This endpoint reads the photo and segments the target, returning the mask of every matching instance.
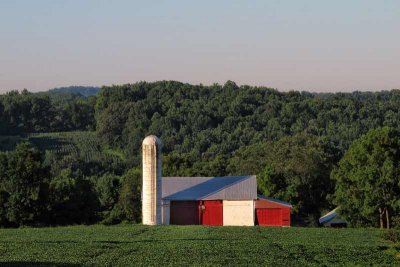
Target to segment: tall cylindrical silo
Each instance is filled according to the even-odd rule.
[[[162,175],[161,170],[161,142],[159,138],[153,135],[150,135],[145,138],[142,144],[143,172],[142,203],[142,218],[143,224],[148,225],[157,225],[162,223],[161,214],[161,199],[162,195],[161,186],[161,179]]]

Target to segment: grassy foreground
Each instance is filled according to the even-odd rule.
[[[133,225],[105,226],[98,225],[94,226],[83,226],[43,228],[0,229],[0,266],[16,266],[25,265],[58,266],[91,265],[112,266],[185,266],[189,265],[204,266],[208,265],[227,266],[245,265],[260,266],[368,266],[372,265],[399,266],[400,262],[393,254],[388,252],[389,243],[381,239],[381,232],[376,229],[333,229],[311,228],[272,228],[250,227],[213,227],[191,226],[168,226],[150,227],[139,225]]]

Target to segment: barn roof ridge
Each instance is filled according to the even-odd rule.
[[[215,191],[214,193],[218,193],[219,192],[228,187],[241,182],[241,180],[237,181],[236,180],[233,184],[229,185],[227,185],[224,187]],[[222,178],[237,177],[242,177],[246,179],[253,177],[253,176],[222,176],[224,177],[213,177],[216,178]],[[204,197],[206,198],[213,194],[213,193],[209,193],[209,194]],[[254,174],[254,178],[255,176]]]
[[[202,177],[163,177],[162,182],[163,199],[174,200],[215,200],[217,199],[236,200],[257,199],[257,192],[256,175],[250,175],[248,176],[224,176]]]
[[[230,176],[166,176],[161,178],[165,179],[164,178],[170,179],[168,178],[183,178],[187,179],[196,178],[223,178],[240,177],[245,177],[249,178],[252,177],[256,177],[256,175],[232,175]]]

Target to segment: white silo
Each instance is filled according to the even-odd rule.
[[[161,170],[161,142],[159,138],[153,135],[151,135],[146,137],[143,141],[142,146],[143,174],[142,203],[142,218],[143,224],[148,225],[157,225],[162,223],[161,216],[161,198],[162,194],[161,187],[161,179],[162,175]]]

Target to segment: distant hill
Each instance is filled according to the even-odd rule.
[[[100,88],[101,87],[96,87],[78,86],[71,86],[67,87],[64,87],[56,88],[48,90],[49,93],[63,94],[68,93],[79,95],[79,94],[86,97],[94,95],[96,95]]]

